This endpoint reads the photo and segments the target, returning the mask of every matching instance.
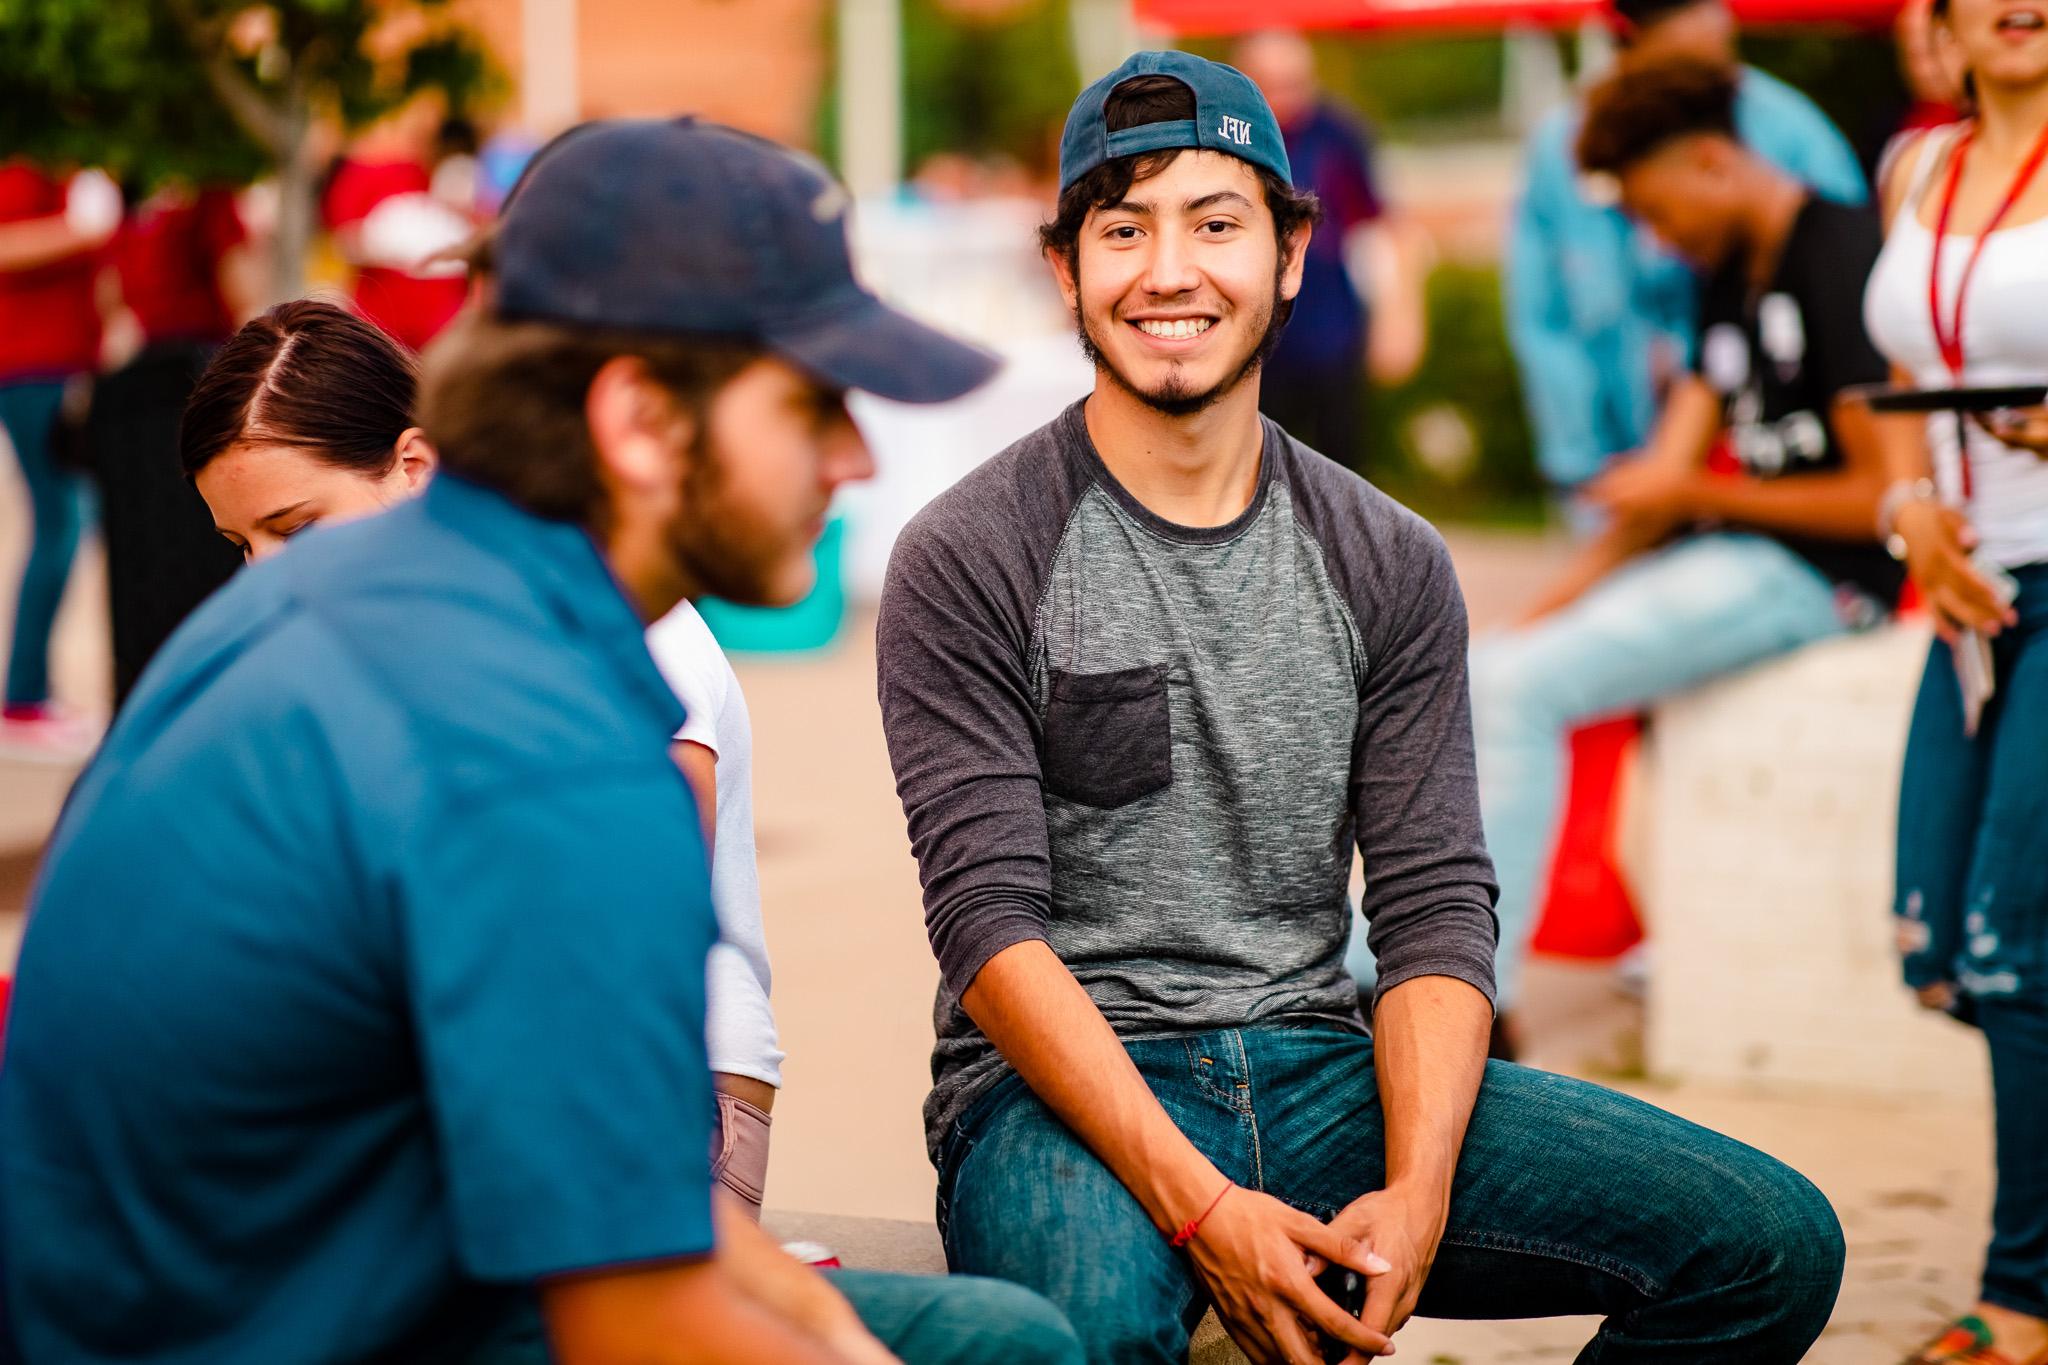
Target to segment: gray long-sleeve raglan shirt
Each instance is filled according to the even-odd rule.
[[[1466,610],[1443,542],[1426,522],[1266,421],[1258,487],[1246,512],[1219,528],[1183,528],[1156,517],[1117,483],[1094,449],[1079,405],[993,458],[923,510],[900,537],[889,566],[878,628],[879,691],[885,731],[923,885],[927,929],[942,970],[926,1137],[935,1156],[949,1124],[1006,1069],[958,1000],[988,959],[1018,942],[1045,939],[1124,1039],[1272,1023],[1361,1028],[1355,988],[1343,966],[1350,922],[1346,894],[1353,841],[1364,856],[1366,913],[1382,993],[1419,975],[1451,975],[1492,996],[1496,887],[1480,829],[1469,709]]]

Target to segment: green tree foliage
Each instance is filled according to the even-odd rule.
[[[1425,287],[1430,342],[1422,367],[1407,384],[1368,393],[1369,441],[1362,474],[1432,519],[1540,525],[1544,517],[1544,488],[1532,462],[1518,376],[1505,336],[1499,274],[1495,268],[1449,262],[1436,266]]]
[[[1497,135],[1505,44],[1499,33],[1446,33],[1404,30],[1309,34],[1316,52],[1318,72],[1327,92],[1370,120],[1381,133],[1407,140],[1438,140],[1448,137]],[[1234,43],[1230,38],[1203,38],[1182,45],[1212,60],[1229,61]]]
[[[918,93],[906,110],[906,163],[913,168],[933,152],[948,151],[980,156],[1008,155],[1036,172],[1056,163],[1058,133],[1080,84],[1071,42],[1069,5],[1062,0],[1046,0],[990,22],[953,15],[932,0],[904,0],[905,88]]]
[[[904,142],[905,164],[911,171],[936,152],[1012,158],[1035,174],[1047,174],[1056,165],[1058,135],[1067,111],[1081,87],[1071,41],[1071,11],[1067,0],[1039,0],[985,19],[949,8],[940,0],[902,0],[905,106]],[[828,87],[819,106],[816,141],[828,161],[835,159],[838,143],[836,90]]]
[[[174,178],[200,183],[241,183],[274,174],[280,194],[272,288],[281,297],[299,292],[315,217],[321,143],[314,130],[323,121],[345,133],[364,126],[427,90],[442,90],[456,108],[494,91],[501,79],[476,37],[452,19],[448,0],[149,0],[0,0],[0,155],[26,155],[49,163],[98,165],[140,189]]]

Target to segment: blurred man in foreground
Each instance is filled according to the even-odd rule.
[[[1299,33],[1274,29],[1245,39],[1232,54],[1235,62],[1260,88],[1281,128],[1296,188],[1316,195],[1323,214],[1306,248],[1302,284],[1293,312],[1263,373],[1261,408],[1299,439],[1353,470],[1364,471],[1364,387],[1368,381],[1399,384],[1420,362],[1425,333],[1420,262],[1409,245],[1407,230],[1389,213],[1375,172],[1372,134],[1364,122],[1318,89],[1312,47]]]
[[[14,1352],[36,1362],[455,1362],[667,1365],[671,1362],[1070,1362],[1079,1351],[1058,1313],[1012,1285],[843,1273],[828,1279],[794,1263],[728,1204],[712,1210],[713,1093],[705,1047],[707,955],[717,934],[696,810],[668,743],[684,717],[643,642],[645,624],[698,593],[786,605],[811,586],[811,548],[833,489],[873,468],[842,401],[849,386],[912,402],[954,397],[988,377],[988,358],[889,311],[855,285],[846,256],[843,191],[809,160],[729,130],[685,121],[585,125],[543,152],[510,205],[495,247],[495,302],[442,340],[424,379],[421,411],[444,471],[423,496],[379,517],[307,532],[291,552],[245,570],[169,642],[76,791],[53,842],[29,920],[0,1081],[0,1255]]]
[[[1507,320],[1544,476],[1560,490],[1575,489],[1648,440],[1667,391],[1690,363],[1696,288],[1692,270],[1611,203],[1588,199],[1573,152],[1583,109],[1560,109],[1540,126],[1528,146],[1525,188],[1513,220],[1505,272]],[[1737,89],[1736,126],[1742,141],[1758,155],[1831,200],[1860,205],[1868,195],[1860,169],[1847,141],[1805,96],[1757,69],[1742,67]],[[1722,0],[1613,0],[1621,31],[1621,67],[1682,55],[1733,67],[1738,60],[1735,21]]]
[[[1280,131],[1254,86],[1230,67],[1156,51],[1136,55],[1076,100],[1062,140],[1060,206],[1040,240],[1097,371],[1093,393],[934,500],[898,539],[876,635],[883,718],[942,973],[927,1133],[950,1264],[1036,1287],[1064,1309],[1102,1365],[1179,1365],[1206,1303],[1256,1361],[1315,1365],[1320,1333],[1351,1361],[1382,1352],[1408,1316],[1606,1315],[1589,1360],[1792,1364],[1823,1328],[1840,1282],[1841,1234],[1825,1198],[1771,1158],[1610,1090],[1485,1059],[1494,972],[1493,876],[1480,831],[1467,694],[1465,610],[1448,553],[1432,527],[1258,414],[1261,364],[1297,290],[1315,202],[1292,187]],[[1380,969],[1369,1033],[1344,962],[1353,848],[1366,865],[1365,908]],[[1326,1265],[1357,1275],[1361,1303],[1342,1307],[1313,1278]]]

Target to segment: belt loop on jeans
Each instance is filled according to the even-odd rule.
[[[1236,1075],[1234,1081],[1236,1108],[1249,1117],[1253,1112],[1253,1101],[1249,1060],[1242,1029],[1231,1029],[1227,1035],[1236,1052]]]

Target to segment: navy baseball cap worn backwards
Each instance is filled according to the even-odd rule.
[[[855,281],[846,235],[850,197],[819,163],[805,155],[713,122],[681,120],[602,120],[571,128],[538,152],[507,200],[494,243],[495,312],[508,320],[538,320],[629,331],[710,335],[752,340],[833,385],[910,403],[946,401],[976,388],[995,372],[997,359],[884,305]]]
[[[1277,121],[1257,85],[1235,68],[1179,51],[1139,52],[1082,92],[1070,110],[1061,138],[1060,185],[1062,193],[1083,176],[1109,160],[1148,152],[1192,148],[1211,150],[1238,157],[1291,183],[1292,177],[1285,145]],[[1196,111],[1193,119],[1152,123],[1115,131],[1108,130],[1103,113],[1110,94],[1125,81],[1152,74],[1177,79],[1191,90]]]

